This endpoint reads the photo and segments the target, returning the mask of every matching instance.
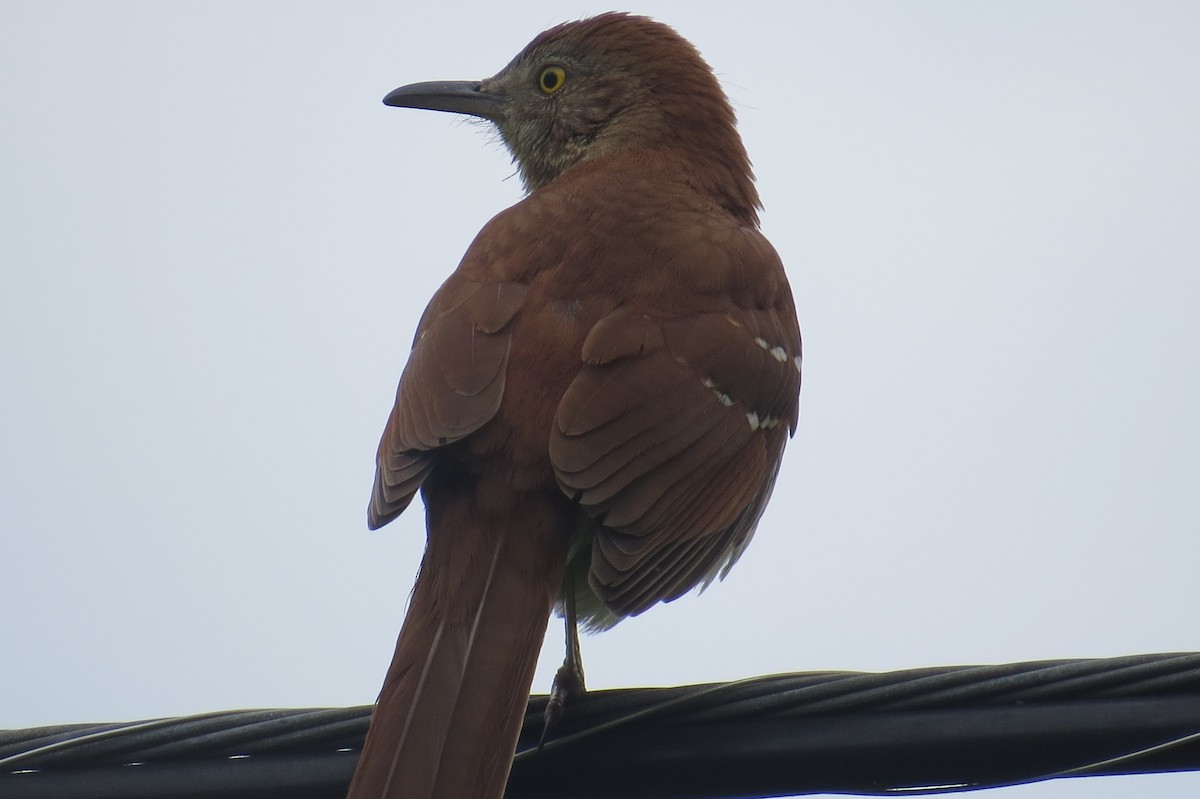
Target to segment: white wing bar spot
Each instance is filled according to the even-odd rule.
[[[731,397],[718,389],[713,381],[709,378],[701,378],[701,385],[713,392],[720,404],[726,407],[732,406],[734,402]]]
[[[788,352],[783,346],[773,346],[767,341],[760,337],[756,337],[753,342],[767,352],[774,358],[781,363],[787,361],[788,357]],[[799,356],[793,359],[793,361],[799,369]]]
[[[752,431],[773,429],[781,423],[779,418],[768,416],[764,416],[760,417],[756,412],[750,412],[746,414],[749,425]]]

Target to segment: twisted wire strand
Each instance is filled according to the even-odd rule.
[[[882,795],[943,793],[1085,774],[1200,769],[1200,653],[1172,653],[1100,659],[912,669],[887,673],[819,672],[775,675],[709,685],[593,692],[572,702],[540,754],[536,752],[546,697],[531,697],[510,786],[513,796],[549,796],[564,790],[582,798],[613,791],[609,772],[623,773],[636,783],[621,793],[630,797],[730,797],[819,790]],[[307,762],[317,775],[311,796],[335,796],[341,778],[348,779],[369,720],[370,706],[352,708],[226,711],[173,719],[0,731],[0,795],[12,787],[26,791],[12,796],[70,795],[37,791],[42,779],[69,786],[72,774],[116,774],[112,795],[204,796],[204,781],[228,783],[231,773],[249,778],[240,796],[264,795],[260,783],[286,763],[288,776],[302,783]],[[137,780],[192,768],[189,793],[147,785],[145,794],[136,794]],[[933,746],[955,748],[953,768],[939,761]],[[136,770],[112,771],[128,765],[156,765],[144,778]],[[998,747],[1025,760],[1005,763]]]

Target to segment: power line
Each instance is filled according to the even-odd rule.
[[[511,799],[618,797],[625,799],[726,799],[823,792],[887,795],[960,791],[1062,777],[1200,769],[1200,652],[980,666],[929,668],[884,673],[832,672],[786,674],[711,685],[593,692],[573,702],[542,752],[536,752],[546,697],[531,698],[507,796]],[[89,797],[171,797],[241,799],[281,795],[314,799],[343,796],[369,720],[370,707],[334,709],[234,711],[124,724],[81,725],[0,732],[0,795],[14,799]]]

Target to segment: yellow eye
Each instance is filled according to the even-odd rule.
[[[546,95],[550,95],[556,92],[565,84],[566,78],[566,72],[561,66],[548,66],[543,69],[538,79],[538,85],[541,91]]]

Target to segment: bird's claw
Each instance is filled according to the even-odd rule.
[[[569,663],[565,663],[558,670],[553,680],[549,699],[543,713],[544,723],[542,734],[536,749],[541,752],[550,732],[561,720],[568,699],[585,695],[586,691],[582,670]]]

